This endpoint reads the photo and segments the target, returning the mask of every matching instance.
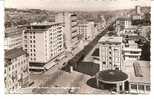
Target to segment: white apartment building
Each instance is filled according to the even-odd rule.
[[[112,69],[110,70],[119,69],[121,70],[123,67],[123,61],[122,50],[123,46],[122,41],[122,37],[109,37],[107,36],[105,37],[106,36],[102,37],[99,41],[99,47],[100,63],[100,71],[105,70]]]
[[[29,55],[30,66],[30,70],[40,70],[49,69],[51,67],[56,65],[56,62],[55,62],[58,58],[58,60],[64,57],[64,48],[63,31],[63,27],[61,23],[34,23],[32,24],[24,27],[26,27],[26,28],[23,33],[23,44],[24,42],[23,48]],[[46,67],[43,66],[49,62],[50,62],[50,66]]]
[[[129,40],[131,41],[128,41],[128,45],[127,42],[124,48],[123,47],[123,52],[124,60],[139,60],[141,55],[142,49],[140,48],[138,48],[137,42],[136,44],[133,40]]]
[[[58,13],[55,17],[55,22],[59,22],[64,24],[64,39],[66,47],[67,50],[71,52],[75,50],[77,48],[80,41],[79,38],[79,34],[77,30],[78,28],[78,24],[77,15],[75,13],[71,12],[62,12]]]
[[[85,22],[79,23],[78,27],[78,31],[80,35],[82,35],[83,40],[85,40],[89,41],[93,40],[95,36],[95,32],[94,23],[93,21],[89,22]]]
[[[11,28],[13,27],[9,28],[6,28],[5,31],[4,45],[4,49],[7,50],[13,49],[14,48],[18,48],[22,47],[22,28],[15,27]]]
[[[16,48],[9,50],[5,51],[5,66],[4,77],[6,92],[9,93],[9,92],[17,89],[22,88],[29,86],[29,64],[28,55],[25,51],[24,52],[22,48]]]

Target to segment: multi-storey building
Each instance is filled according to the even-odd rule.
[[[6,28],[5,31],[4,45],[5,43],[4,48],[5,50],[9,50],[10,49],[22,47],[22,30],[24,29],[17,27],[12,28],[14,27],[10,28]]]
[[[73,51],[77,48],[80,41],[79,39],[79,35],[78,30],[77,32],[78,26],[77,15],[75,13],[71,12],[62,12],[58,13],[55,17],[55,22],[65,23],[64,24],[64,35],[65,39],[64,37],[66,48],[68,51]]]
[[[140,48],[138,48],[138,44],[133,41],[134,40],[129,40],[127,44],[126,42],[124,49],[123,47],[123,52],[124,60],[139,60],[141,55],[142,49]]]
[[[4,78],[6,90],[8,92],[12,90],[16,90],[14,89],[25,87],[29,85],[29,65],[28,56],[26,52],[22,49],[22,28],[7,28],[5,32],[5,42],[4,40],[5,44],[5,68],[4,66],[5,71],[4,76],[5,74]]]
[[[61,59],[64,55],[64,48],[63,31],[63,27],[61,23],[34,23],[32,24],[24,27],[26,27],[26,28],[23,33],[23,44],[24,42],[23,48],[29,55],[30,66],[30,70],[41,70],[48,69],[53,66],[57,64],[56,63],[55,61]],[[50,62],[50,66],[45,67],[48,62]]]
[[[29,64],[28,55],[25,51],[24,52],[22,48],[15,48],[10,50],[9,50],[5,52],[5,69],[4,78],[6,90],[9,92],[9,91],[14,90],[20,88],[27,87],[29,84]]]
[[[95,33],[94,22],[90,21],[92,22],[84,22],[80,23],[79,22],[78,29],[79,34],[83,36],[83,38],[82,36],[83,40],[87,40],[91,41],[94,37],[95,36],[94,33]]]
[[[112,70],[116,69],[120,69],[120,71],[123,67],[122,68],[123,64],[122,50],[123,46],[122,41],[122,37],[102,37],[99,41],[99,46],[100,62],[100,71],[103,70],[112,69]]]

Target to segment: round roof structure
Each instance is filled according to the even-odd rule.
[[[128,75],[125,73],[119,70],[104,70],[106,71],[101,71],[96,74],[96,79],[97,79],[105,83],[116,83],[126,81],[128,79]]]

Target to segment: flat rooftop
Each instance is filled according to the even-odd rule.
[[[28,55],[22,48],[16,48],[6,51],[5,52],[5,59],[11,59],[16,58],[20,56],[25,54]]]
[[[103,36],[99,41],[99,43],[122,43],[122,37],[115,37]]]
[[[30,26],[49,26],[61,24],[63,23],[53,22],[33,22],[35,23],[31,23]]]
[[[5,37],[10,37],[17,36],[21,36],[22,34],[23,29],[22,28],[14,27],[8,27],[10,28],[5,28]]]
[[[128,74],[128,80],[129,82],[138,83],[150,83],[150,61],[130,61],[126,60],[125,63],[125,68],[124,72]],[[136,77],[133,65],[134,62],[138,62],[140,65],[142,72],[143,77]]]

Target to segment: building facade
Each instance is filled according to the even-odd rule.
[[[130,27],[132,23],[131,22],[131,18],[118,18],[116,21],[116,32],[119,33],[119,32],[124,30],[126,28]]]
[[[121,70],[123,65],[122,49],[123,47],[122,41],[122,37],[102,37],[99,41],[99,46],[100,62],[100,71],[102,70],[106,70],[110,69],[112,70],[117,69]]]
[[[85,22],[79,23],[78,27],[78,31],[80,35],[82,35],[83,40],[88,40],[89,41],[93,40],[94,36],[95,38],[94,32],[95,34],[94,22],[90,21],[92,22]]]
[[[24,29],[17,27],[13,27],[15,28],[6,28],[5,31],[4,45],[4,49],[7,50],[13,49],[14,48],[18,48],[22,47],[23,42],[22,41],[22,30]]]
[[[134,42],[136,41],[130,40],[129,39],[128,43],[126,43],[123,49],[123,52],[124,60],[140,60],[140,58],[142,50],[143,49],[139,48],[137,43]]]
[[[23,43],[22,40],[22,32],[23,28],[21,27],[14,27],[12,28],[6,28],[5,31],[5,36],[4,41],[5,45],[4,48],[5,52],[5,56],[4,77],[5,85],[7,93],[8,92],[12,90],[19,89],[17,88],[22,88],[28,86],[29,82],[29,66],[28,55],[22,48]]]
[[[31,67],[31,70],[39,69],[42,70],[46,67],[43,66],[50,61],[53,61],[53,64],[49,67],[47,68],[49,68],[55,65],[56,63],[54,61],[60,57],[63,56],[64,52],[64,48],[63,31],[63,27],[61,23],[35,23],[37,24],[33,24],[26,26],[26,28],[23,33],[23,41],[24,43],[23,48],[29,55],[29,60],[31,64],[30,69]]]
[[[55,22],[60,22],[64,24],[64,39],[66,47],[67,50],[71,52],[75,50],[77,48],[80,41],[79,38],[79,34],[77,30],[78,30],[78,24],[77,15],[75,13],[71,12],[62,12],[58,13],[55,17]]]
[[[4,69],[5,67],[4,75],[5,87],[7,92],[13,91],[13,90],[26,87],[29,86],[29,64],[28,55],[25,51],[24,52],[22,48],[16,48],[6,51],[5,52],[5,64]]]

